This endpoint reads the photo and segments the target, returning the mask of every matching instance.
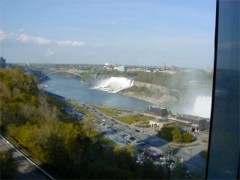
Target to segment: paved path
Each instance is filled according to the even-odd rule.
[[[45,173],[41,170],[40,170],[41,168],[33,162],[22,153],[5,139],[5,138],[0,135],[0,148],[2,151],[6,151],[10,149],[13,149],[13,155],[14,159],[18,162],[18,166],[16,174],[16,179],[55,179],[53,178],[45,172]]]

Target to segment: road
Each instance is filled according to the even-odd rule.
[[[2,151],[6,151],[10,149],[13,149],[13,156],[16,161],[17,161],[18,165],[17,171],[16,174],[16,179],[55,179],[41,169],[39,166],[27,157],[11,144],[3,137],[0,134],[0,148]]]
[[[147,128],[144,128],[144,130],[135,127],[121,122],[116,120],[91,106],[92,105],[82,103],[77,101],[73,101],[76,103],[84,107],[88,110],[95,114],[95,115],[98,119],[95,125],[99,125],[102,121],[104,118],[104,124],[108,125],[112,128],[116,129],[121,132],[123,133],[134,137],[145,142],[147,144],[146,147],[153,146],[157,148],[161,151],[171,145],[170,143],[148,132]],[[200,150],[198,146],[191,146],[191,153],[188,148],[189,147],[174,149],[178,151],[176,153],[174,156],[179,158],[183,160],[185,165],[190,169],[188,170],[197,170],[202,171],[205,167],[206,161],[202,159],[199,155]],[[107,128],[101,128],[100,132],[105,131],[103,130],[108,131]],[[205,144],[204,147],[207,148],[207,144]],[[198,143],[201,144],[198,141],[194,143]],[[111,133],[109,134],[113,134],[115,133]],[[207,139],[206,136],[205,139]]]

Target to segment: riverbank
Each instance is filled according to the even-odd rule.
[[[111,93],[104,91],[96,89],[92,89],[91,86],[84,85],[82,84],[77,80],[73,78],[64,77],[56,76],[51,76],[51,79],[44,83],[48,86],[45,90],[59,95],[67,98],[76,100],[80,101],[84,103],[95,104],[104,106],[112,108],[116,108],[141,111],[146,111],[149,106],[149,103],[138,98],[134,98],[129,96],[125,96],[119,93]]]
[[[134,110],[144,112],[148,109],[149,105],[156,105],[160,107],[163,107],[175,114],[187,114],[204,117],[208,117],[210,113],[210,109],[209,105],[211,104],[210,99],[207,93],[201,93],[201,89],[194,88],[193,90],[189,84],[188,91],[184,92],[184,93],[174,89],[170,89],[164,86],[142,82],[134,81],[134,86],[121,91],[117,93],[110,93],[106,91],[97,89],[92,89],[91,86],[83,85],[77,80],[73,78],[54,76],[52,76],[50,80],[44,83],[48,86],[45,89],[45,90],[71,99],[78,100],[85,103],[95,104],[112,108],[116,108]]]
[[[139,99],[143,100],[150,103],[151,104],[156,105],[160,107],[165,107],[169,108],[175,104],[178,103],[179,97],[176,95],[181,93],[177,92],[174,93],[176,94],[174,94],[167,89],[167,88],[163,86],[146,83],[135,81],[134,86],[130,88],[120,91],[119,93],[125,96],[133,97]]]

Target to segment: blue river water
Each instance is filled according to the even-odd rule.
[[[150,103],[131,97],[122,95],[118,93],[110,93],[103,91],[95,89],[91,89],[89,86],[81,84],[80,80],[71,77],[52,75],[48,81],[44,82],[47,86],[46,90],[53,93],[63,96],[70,99],[80,101],[86,103],[96,104],[105,106],[110,107],[114,107],[124,109],[128,109],[142,111],[146,111]]]

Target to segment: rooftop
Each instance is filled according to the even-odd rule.
[[[170,121],[167,119],[156,119],[154,120],[150,120],[150,122],[154,123],[158,123],[165,124],[172,123],[172,121]]]

